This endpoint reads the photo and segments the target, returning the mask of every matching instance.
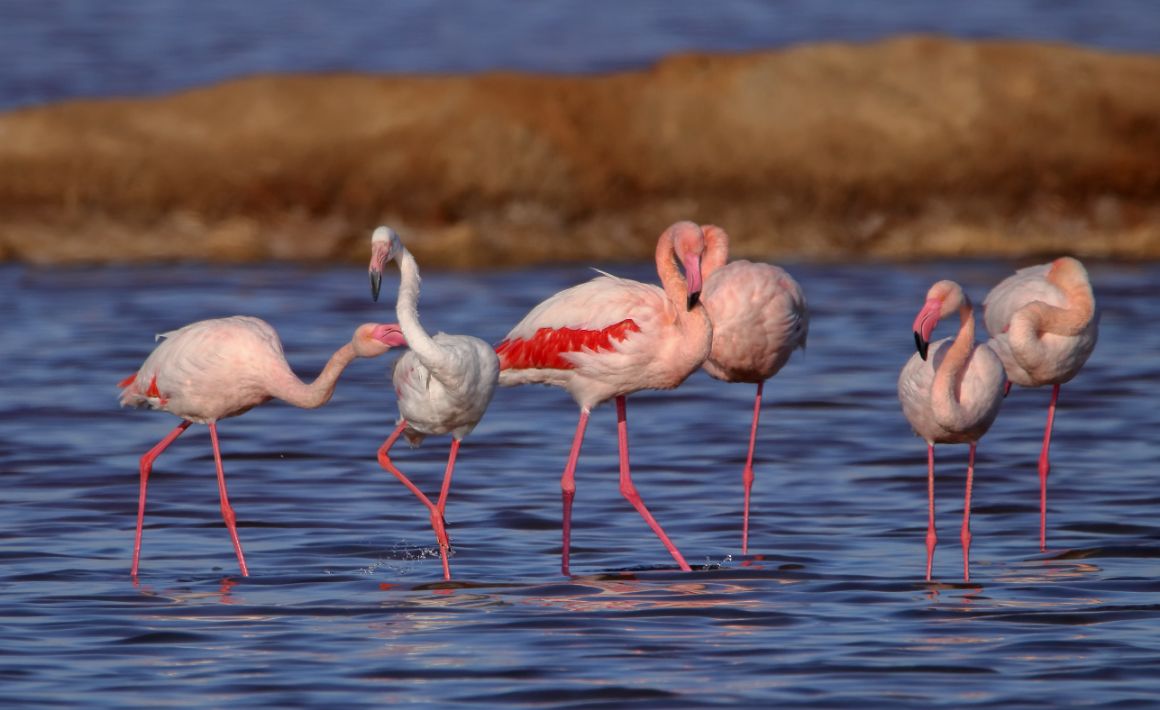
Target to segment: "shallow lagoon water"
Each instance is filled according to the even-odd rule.
[[[976,302],[1016,264],[972,261],[913,265],[787,265],[806,290],[812,313],[809,347],[767,385],[759,443],[750,555],[740,555],[740,477],[753,389],[694,375],[680,390],[633,395],[628,407],[634,478],[646,502],[696,570],[683,574],[618,491],[613,407],[595,410],[577,476],[572,578],[559,573],[559,480],[578,413],[564,392],[532,387],[500,390],[488,415],[463,446],[448,508],[454,581],[444,584],[425,511],[374,459],[397,414],[386,376],[394,356],[352,364],[329,406],[312,412],[273,403],[219,425],[228,482],[252,576],[241,578],[220,517],[207,430],[195,425],[158,462],[151,484],[139,581],[128,577],[136,505],[138,457],[178,422],[164,413],[117,409],[115,383],[136,369],[158,333],[201,318],[248,312],[278,327],[294,369],[309,379],[361,321],[394,320],[388,305],[371,303],[364,269],[347,268],[169,266],[79,269],[0,266],[0,288],[8,313],[0,346],[0,472],[6,482],[0,570],[3,702],[15,707],[250,706],[644,707],[789,706],[993,707],[1126,706],[1160,698],[1160,548],[1158,415],[1150,385],[1160,377],[1160,330],[1151,327],[1160,265],[1089,264],[1102,316],[1100,343],[1084,371],[1062,391],[1049,492],[1049,551],[1038,552],[1036,461],[1049,391],[1015,389],[979,450],[973,517],[972,582],[962,583],[959,532],[966,447],[938,448],[938,530],[934,583],[924,583],[925,449],[901,416],[894,389],[898,370],[914,348],[910,325],[930,282],[957,278]],[[537,301],[592,274],[582,267],[479,273],[425,272],[421,311],[428,327],[498,340]],[[428,491],[437,491],[448,441],[434,437],[417,449],[398,448],[396,462]],[[609,267],[619,274],[653,281],[650,266]]]

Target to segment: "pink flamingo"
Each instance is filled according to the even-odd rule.
[[[975,324],[972,306],[958,284],[944,280],[933,285],[928,292],[926,302],[916,318],[913,326],[917,350],[902,369],[898,382],[898,392],[903,411],[914,430],[928,444],[928,486],[929,514],[926,541],[926,580],[930,582],[933,553],[937,541],[934,519],[934,443],[969,443],[969,453],[961,539],[963,547],[964,580],[969,580],[969,550],[971,537],[969,524],[974,462],[977,443],[990,427],[998,413],[1002,401],[1005,378],[1002,363],[988,345],[975,343]],[[931,345],[930,336],[938,322],[958,310],[961,325],[955,339],[945,338]]]
[[[575,490],[574,475],[590,411],[598,404],[615,397],[617,409],[621,492],[645,520],[684,572],[691,568],[646,507],[632,481],[629,466],[625,396],[642,389],[674,389],[699,367],[710,352],[712,328],[704,308],[698,304],[702,283],[701,262],[704,251],[704,234],[694,222],[677,222],[660,236],[654,257],[663,288],[606,275],[559,292],[534,308],[496,348],[500,358],[500,385],[538,383],[566,388],[580,407],[580,415],[562,480],[563,520],[562,572],[569,575],[571,508]],[[684,267],[684,277],[678,268],[677,261]]]
[[[302,408],[318,408],[330,400],[341,372],[356,358],[374,358],[406,342],[398,325],[363,324],[357,328],[351,341],[337,350],[312,384],[304,384],[290,369],[277,333],[267,322],[247,315],[199,321],[157,337],[162,339],[137,372],[119,383],[121,405],[166,411],[185,420],[141,458],[139,503],[131,575],[137,577],[148,479],[155,459],[194,422],[208,424],[216,466],[222,515],[229,532],[243,576],[249,575],[235,526],[236,516],[228,500],[216,425],[218,420],[239,415],[275,397]]]
[[[1047,264],[1021,269],[992,289],[983,302],[985,326],[992,338],[988,343],[1002,359],[1009,381],[1029,388],[1052,384],[1052,391],[1038,468],[1040,487],[1040,551],[1046,551],[1046,481],[1050,469],[1049,450],[1055,411],[1061,386],[1076,376],[1094,349],[1098,335],[1098,321],[1093,293],[1086,270],[1077,259],[1064,257]]]
[[[702,267],[704,282],[702,301],[712,324],[712,349],[702,368],[712,377],[727,382],[755,383],[757,387],[746,463],[743,472],[744,491],[742,552],[747,554],[750,496],[754,479],[753,462],[764,382],[775,374],[785,365],[793,351],[806,346],[809,318],[804,294],[795,280],[781,268],[770,264],[739,260],[728,263],[729,238],[724,230],[714,225],[702,225],[706,243],[706,252]]]
[[[380,226],[372,233],[372,254],[369,269],[373,298],[377,301],[384,265],[394,259],[400,267],[401,279],[396,307],[396,314],[409,349],[395,364],[392,377],[400,415],[396,428],[379,450],[378,459],[381,465],[395,476],[427,507],[440,549],[444,578],[450,580],[448,556],[449,540],[445,528],[444,513],[460,441],[471,432],[486,412],[498,381],[500,359],[486,341],[470,336],[439,333],[432,338],[420,323],[417,310],[420,276],[416,261],[393,230]],[[412,446],[418,446],[427,435],[451,434],[452,442],[438,502],[434,503],[393,464],[388,453],[400,435],[405,435]]]

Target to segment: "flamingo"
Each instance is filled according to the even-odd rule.
[[[795,280],[781,268],[770,264],[739,260],[728,263],[729,237],[723,229],[714,225],[702,225],[706,243],[706,252],[702,268],[704,279],[703,303],[712,324],[712,349],[702,368],[712,377],[727,382],[756,383],[756,393],[746,462],[743,472],[744,499],[743,510],[742,553],[747,553],[751,488],[754,480],[753,462],[764,382],[778,372],[786,363],[794,350],[806,346],[809,318],[804,294]]]
[[[184,420],[175,429],[141,457],[139,503],[131,575],[138,574],[147,484],[155,459],[194,422],[208,424],[216,466],[221,509],[243,576],[249,575],[236,528],[236,516],[228,500],[216,424],[219,419],[237,416],[276,397],[301,408],[318,408],[330,400],[341,372],[356,358],[374,358],[405,342],[399,325],[364,324],[357,328],[351,341],[336,351],[313,383],[305,384],[293,373],[284,356],[282,344],[274,328],[262,320],[248,315],[199,321],[156,337],[161,340],[136,373],[119,382],[121,406],[144,407],[168,412]]]
[[[913,327],[917,351],[903,367],[898,382],[898,392],[903,411],[914,430],[928,444],[928,486],[929,514],[926,541],[926,580],[930,582],[933,553],[937,540],[934,521],[934,443],[969,443],[969,454],[961,534],[964,580],[969,580],[970,511],[975,455],[978,440],[985,434],[998,414],[1006,381],[1002,363],[990,346],[975,343],[975,323],[971,303],[957,283],[945,280],[936,283],[929,289],[925,304],[916,317]],[[961,325],[956,336],[930,344],[930,336],[938,322],[958,310]]]
[[[1076,376],[1094,349],[1098,335],[1098,320],[1093,293],[1086,270],[1078,260],[1063,256],[1050,263],[1021,269],[998,284],[984,299],[984,323],[992,339],[988,342],[1003,362],[1009,381],[1025,387],[1053,386],[1038,467],[1040,486],[1040,550],[1046,552],[1046,482],[1050,470],[1049,450],[1055,412],[1061,386]]]
[[[538,305],[495,347],[500,357],[500,384],[506,386],[535,383],[558,386],[568,391],[580,407],[579,420],[561,482],[563,506],[562,573],[569,575],[571,509],[575,491],[574,475],[590,411],[601,402],[616,398],[621,491],[658,537],[683,571],[690,571],[690,566],[645,506],[630,476],[625,396],[642,389],[674,389],[701,365],[711,350],[712,326],[699,298],[702,286],[701,262],[705,247],[702,229],[691,221],[672,224],[659,238],[654,258],[663,287],[605,275],[559,292]],[[684,277],[677,266],[678,260],[684,269]]]
[[[380,225],[372,234],[372,254],[369,269],[373,297],[377,302],[384,265],[394,259],[399,265],[401,279],[396,306],[396,314],[410,350],[395,363],[392,378],[399,409],[398,425],[377,452],[380,464],[399,479],[427,507],[440,550],[444,579],[451,580],[448,558],[449,540],[445,529],[444,512],[460,442],[473,430],[485,413],[493,396],[499,378],[499,358],[488,343],[476,337],[438,333],[432,338],[419,322],[417,306],[421,278],[416,261],[394,230]],[[438,502],[434,503],[393,464],[388,453],[401,434],[417,447],[427,435],[451,434],[452,442]]]

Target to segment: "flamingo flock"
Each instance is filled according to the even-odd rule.
[[[793,352],[806,347],[810,318],[803,288],[783,269],[771,264],[729,259],[729,237],[721,227],[682,220],[668,227],[658,238],[654,257],[660,286],[605,274],[548,296],[493,346],[473,335],[430,334],[419,319],[419,266],[397,232],[383,225],[372,232],[369,272],[373,300],[378,300],[387,263],[397,263],[400,276],[393,323],[361,324],[311,384],[304,383],[291,371],[274,327],[256,317],[240,316],[199,321],[158,337],[160,342],[136,372],[119,383],[121,405],[170,412],[182,421],[139,459],[140,493],[130,576],[138,576],[147,485],[155,459],[195,422],[208,425],[216,468],[221,511],[242,575],[249,574],[227,493],[216,423],[276,398],[301,408],[317,408],[330,401],[340,375],[355,359],[380,357],[395,348],[408,348],[395,362],[391,378],[399,414],[394,428],[377,451],[377,461],[421,502],[434,532],[445,580],[451,580],[451,545],[445,515],[460,445],[483,418],[498,386],[540,384],[566,389],[580,410],[561,478],[561,572],[570,576],[572,520],[577,466],[591,410],[609,400],[615,401],[621,492],[683,572],[693,569],[643,501],[631,475],[626,397],[641,390],[674,390],[699,369],[722,382],[751,383],[756,389],[742,480],[741,551],[747,555],[750,541],[750,504],[764,384],[785,367]],[[925,579],[930,582],[935,546],[934,444],[967,444],[969,448],[961,533],[964,580],[970,580],[970,515],[976,446],[994,423],[1013,383],[1026,387],[1053,386],[1038,467],[1040,486],[1040,549],[1046,550],[1046,486],[1052,429],[1061,386],[1076,376],[1096,346],[1098,320],[1090,281],[1081,262],[1067,256],[1043,265],[1022,269],[998,284],[981,302],[989,342],[977,342],[973,304],[960,284],[945,279],[931,286],[913,325],[916,350],[900,371],[897,390],[903,414],[916,434],[926,442],[928,507]],[[439,492],[434,500],[401,471],[391,453],[400,436],[416,447],[428,436],[450,435],[451,442]],[[956,335],[930,342],[939,323],[957,314]]]

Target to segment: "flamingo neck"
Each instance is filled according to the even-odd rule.
[[[729,253],[729,237],[723,229],[710,225],[703,228],[706,247],[705,254],[702,260],[702,275],[705,280],[715,271],[727,264]]]
[[[407,347],[415,353],[421,361],[430,368],[435,367],[444,360],[444,353],[421,324],[418,314],[418,302],[421,280],[418,265],[412,254],[405,247],[401,247],[397,260],[400,270],[401,277],[396,304],[396,313],[400,327],[407,342]]]
[[[1064,293],[1067,303],[1066,307],[1056,307],[1037,301],[1022,309],[1029,316],[1035,326],[1036,336],[1046,332],[1059,335],[1072,336],[1078,335],[1087,328],[1094,316],[1095,307],[1094,298],[1090,284],[1085,278],[1060,278],[1054,270],[1046,279]]]
[[[955,338],[938,365],[932,384],[932,410],[937,421],[944,426],[952,426],[959,418],[961,410],[962,384],[968,363],[975,347],[975,324],[972,305],[965,295],[959,307],[960,326]]]
[[[337,350],[331,357],[315,380],[309,384],[302,382],[287,366],[284,375],[269,390],[269,394],[294,406],[309,409],[317,408],[327,403],[332,397],[339,377],[349,364],[358,357],[353,343],[347,343]]]
[[[680,320],[680,314],[686,312],[687,288],[687,280],[678,267],[676,259],[676,247],[674,231],[670,228],[662,236],[658,241],[655,253],[655,260],[658,274],[669,303],[674,309],[674,320]]]

